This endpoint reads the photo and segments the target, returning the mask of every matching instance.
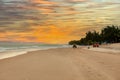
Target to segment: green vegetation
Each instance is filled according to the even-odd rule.
[[[119,43],[120,41],[120,26],[116,26],[112,25],[113,26],[107,26],[101,30],[101,33],[94,31],[89,31],[87,32],[85,37],[80,39],[81,40],[74,40],[69,42],[70,45],[76,44],[79,45],[92,45],[94,43],[100,43],[100,44],[105,42],[108,43]]]

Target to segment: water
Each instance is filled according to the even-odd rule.
[[[69,47],[69,45],[63,45],[53,44],[55,45],[47,44],[33,43],[25,43],[11,42],[0,42],[0,59],[2,59],[12,57],[19,55],[24,54],[30,51],[43,50],[55,48],[62,48]]]

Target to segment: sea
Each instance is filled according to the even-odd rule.
[[[24,54],[28,53],[27,52],[39,50],[44,50],[56,48],[60,48],[71,47],[69,45],[65,44],[48,44],[36,43],[32,43],[18,42],[0,42],[0,59],[3,59],[16,56]]]

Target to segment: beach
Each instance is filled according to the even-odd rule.
[[[119,48],[117,52],[108,51],[112,49],[115,50],[114,48],[107,48],[103,47],[102,49],[100,48],[96,48],[97,50],[88,49],[85,47],[80,47],[75,49],[71,48],[60,48],[44,50],[31,51],[26,54],[21,55],[9,58],[3,59],[0,60],[0,80],[120,80],[120,55]],[[104,49],[103,48],[108,50],[106,51],[100,51]],[[120,49],[120,46],[116,47],[118,48],[119,47]],[[119,45],[118,43],[117,45]]]

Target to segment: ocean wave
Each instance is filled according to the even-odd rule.
[[[61,48],[70,47],[67,45],[34,45],[30,46],[32,45],[28,46],[29,45],[25,46],[21,45],[23,46],[18,46],[14,45],[16,46],[8,46],[0,47],[0,59],[2,59],[16,56],[24,54],[28,52],[29,51],[43,50],[55,48]]]

